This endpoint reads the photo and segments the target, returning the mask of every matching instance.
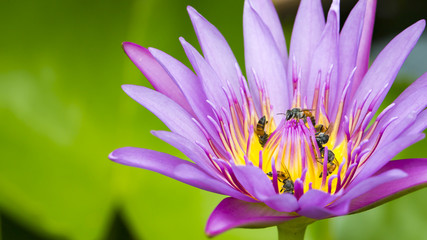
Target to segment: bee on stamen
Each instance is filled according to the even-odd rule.
[[[280,192],[294,194],[294,182],[293,182],[289,173],[288,170],[283,170],[285,171],[276,171],[277,175],[277,178],[279,182],[283,183],[282,187],[280,191]],[[273,177],[273,173],[272,172],[268,172],[267,175],[268,176],[271,178]]]
[[[259,120],[256,127],[255,132],[257,135],[259,139],[259,142],[263,148],[269,137],[269,133],[268,135],[265,131],[265,126],[268,121],[267,121],[265,116],[264,116],[259,119]]]
[[[309,117],[314,127],[315,124],[316,126],[315,119],[315,118],[312,113],[314,111],[313,109],[309,109],[293,108],[294,109],[287,110],[285,114],[282,113],[282,115],[286,115],[286,120],[289,120],[293,118],[298,120],[301,119],[306,123],[307,121],[307,117]]]
[[[314,127],[316,131],[316,133],[324,132],[322,133],[324,133],[328,131],[329,130],[329,126],[327,129],[323,124],[317,124],[319,125],[314,125]]]
[[[318,145],[319,149],[323,148],[323,145],[327,143],[329,140],[329,136],[327,132],[329,129],[330,128],[326,128],[321,124],[317,124],[319,125],[315,125],[315,127],[314,127],[316,131],[315,136],[316,141]]]
[[[327,167],[327,176],[331,174],[336,168],[339,164],[339,163],[335,157],[335,154],[330,150],[328,150],[328,157],[327,162],[328,160]],[[324,156],[325,148],[321,147],[323,148],[320,149],[321,159],[324,159]],[[323,165],[323,161],[321,160],[317,160],[319,163]],[[320,179],[323,175],[323,172],[322,171],[319,177]]]

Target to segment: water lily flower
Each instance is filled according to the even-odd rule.
[[[376,0],[359,0],[340,30],[339,0],[334,0],[325,20],[320,0],[302,0],[295,21],[288,54],[284,34],[277,14],[271,0],[245,0],[243,20],[246,74],[244,75],[226,41],[219,31],[193,8],[187,7],[204,56],[181,37],[180,41],[194,71],[164,52],[153,48],[145,48],[126,41],[123,45],[125,52],[151,83],[155,90],[140,86],[124,85],[123,89],[129,96],[152,112],[168,127],[170,131],[152,131],[153,135],[173,146],[186,155],[192,162],[165,153],[133,147],[123,147],[112,152],[108,158],[118,163],[154,171],[201,189],[229,196],[218,205],[209,218],[206,228],[207,235],[213,236],[235,227],[259,227],[278,226],[280,237],[287,236],[291,239],[302,239],[307,225],[317,220],[364,211],[424,186],[427,182],[427,159],[407,159],[390,161],[396,154],[424,137],[423,131],[427,125],[427,72],[411,85],[390,105],[376,115],[401,66],[424,30],[425,20],[420,20],[395,37],[381,52],[369,68],[369,57],[376,5]]]

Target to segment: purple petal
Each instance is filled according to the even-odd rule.
[[[352,187],[348,187],[343,195],[331,205],[332,207],[337,206],[344,203],[347,203],[353,199],[362,195],[365,193],[370,191],[376,187],[383,184],[400,179],[404,178],[408,176],[405,172],[399,169],[392,169],[372,177],[368,178],[367,179]]]
[[[196,33],[205,58],[206,60],[220,78],[223,86],[227,86],[228,81],[237,96],[240,92],[240,88],[239,79],[237,75],[236,68],[237,61],[233,53],[223,35],[219,32],[217,28],[210,23],[193,8],[189,5],[187,9],[194,27]]]
[[[243,201],[248,202],[256,202],[255,200],[235,189],[226,182],[216,180],[212,178],[207,178],[206,173],[194,165],[179,165],[174,171],[174,175],[178,176],[180,181],[187,183],[189,182],[192,183],[200,184],[204,186],[206,185],[209,186],[209,189],[205,189],[206,190],[217,193],[230,196]],[[204,189],[200,187],[198,188]]]
[[[403,134],[407,132],[407,127],[411,125],[416,120],[419,113],[427,107],[427,73],[421,76],[421,77],[402,92],[398,98],[394,101],[395,105],[391,110],[384,115],[382,119],[379,123],[374,134],[377,134],[385,123],[390,119],[394,117],[399,117],[389,125],[385,131],[383,137],[386,140],[381,142],[381,145],[385,145],[399,137]]]
[[[257,77],[261,85],[265,87],[273,107],[273,116],[276,113],[283,112],[291,107],[291,89],[290,82],[286,77],[286,72],[283,61],[280,56],[274,39],[270,31],[263,21],[252,7],[249,1],[245,1],[244,14],[243,20],[244,24],[244,38],[245,54],[246,70],[250,87],[255,101],[253,102],[258,103],[259,95],[256,85],[256,77]]]
[[[349,209],[350,201],[346,201],[348,202],[339,205],[335,207],[323,207],[313,206],[305,208],[301,209],[303,210],[298,211],[298,215],[299,214],[306,217],[316,219],[324,219],[332,217],[337,216],[347,215],[349,213]]]
[[[356,175],[352,183],[347,188],[351,188],[355,186],[359,183],[368,178],[378,171],[392,159],[396,155],[401,151],[411,145],[420,140],[424,138],[424,134],[419,134],[411,135],[402,137],[386,145],[381,148],[376,150],[373,154],[365,163],[361,168],[360,172]]]
[[[338,52],[339,30],[339,6],[334,1],[329,12],[327,22],[318,44],[318,45],[313,53],[310,75],[310,77],[306,79],[303,78],[301,83],[302,89],[302,97],[307,97],[307,103],[312,103],[315,89],[315,84],[313,84],[313,80],[317,78],[320,71],[321,75],[321,86],[325,84],[327,76],[330,75],[330,90],[328,102],[333,103],[335,102],[337,94],[337,88],[336,88],[338,80]],[[331,67],[333,67],[331,73],[329,74]],[[331,112],[332,108],[331,106],[328,111]]]
[[[164,95],[158,92],[145,87],[132,85],[123,85],[122,87],[125,92],[132,98],[139,103],[145,107],[154,114],[172,131],[181,135],[190,136],[192,141],[198,141],[206,146],[209,145],[208,144],[203,134],[192,120],[192,117],[185,110],[172,100]]]
[[[208,220],[205,231],[208,236],[212,237],[233,228],[241,227],[248,228],[256,228],[274,226],[286,221],[292,220],[298,216],[278,212],[268,207],[262,203],[251,203],[232,198],[225,198],[214,210]]]
[[[129,57],[132,61],[139,69],[144,75],[154,88],[176,102],[188,112],[191,114],[194,114],[186,99],[180,89],[170,77],[164,69],[156,60],[147,49],[136,44],[128,42],[124,42],[123,45],[124,50]]]
[[[414,122],[402,135],[403,136],[411,135],[414,134],[418,134],[425,130],[427,127],[427,110],[424,110],[419,114]]]
[[[198,188],[217,193],[220,193],[225,190],[229,189],[229,187],[223,183],[216,180],[202,171],[194,164],[189,162],[167,154],[151,150],[131,147],[125,147],[123,148],[117,149],[109,155],[109,159],[115,162],[125,165],[144,169],[156,172],[174,179]],[[180,168],[184,168],[188,170],[184,173],[182,171],[176,173],[175,171]],[[193,174],[197,174],[197,178],[191,177]]]
[[[348,213],[349,205],[349,200],[347,204],[343,204],[336,207],[327,206],[332,202],[339,196],[337,195],[331,195],[325,192],[318,190],[312,189],[307,192],[300,198],[298,202],[300,206],[300,210],[297,211],[297,213],[303,216],[316,219],[322,219],[327,218],[333,216],[337,216],[344,215]]]
[[[355,95],[354,99],[360,100],[365,96],[367,92],[372,91],[361,113],[361,117],[365,115],[369,106],[374,98],[376,98],[378,94],[380,94],[376,103],[374,103],[373,112],[376,112],[388,91],[405,59],[415,45],[425,26],[425,20],[420,20],[395,37],[384,49],[378,56],[367,73],[360,85]],[[381,92],[386,85],[385,91]],[[361,119],[359,123],[363,120]]]
[[[366,5],[368,0],[362,0],[358,2],[349,15],[343,27],[340,35],[339,50],[339,79],[337,89],[340,96],[346,84],[346,81],[349,77],[355,67],[357,67],[356,71],[360,68],[357,65],[357,60],[362,33],[363,30],[364,18],[366,10]],[[338,107],[339,102],[336,102],[336,107]],[[355,81],[353,77],[352,85]],[[351,84],[349,89],[351,92]],[[336,98],[340,100],[340,97]]]
[[[377,0],[367,0],[366,9],[363,20],[363,28],[357,56],[357,67],[354,78],[353,83],[353,87],[351,88],[352,92],[350,96],[353,96],[368,70],[371,44],[374,25],[375,19],[375,15]]]
[[[292,194],[285,193],[283,194],[276,194],[272,196],[266,198],[261,200],[266,204],[266,205],[275,210],[281,212],[294,212],[298,210],[299,206],[298,202],[294,195]]]
[[[149,47],[149,51],[164,68],[170,75],[182,91],[189,102],[193,109],[196,108],[200,111],[205,112],[210,112],[210,107],[206,102],[207,98],[205,93],[202,88],[202,84],[196,75],[188,68],[183,64],[174,58],[158,49],[150,48]]]
[[[359,211],[364,211],[389,201],[397,198],[426,186],[427,182],[427,159],[406,159],[402,160],[398,160],[387,163],[376,175],[379,175],[392,169],[399,169],[408,174],[407,177],[385,183],[374,188],[362,195],[352,200],[350,208],[352,212]]]
[[[215,116],[209,104],[205,101],[209,98],[207,98],[203,88],[203,85],[197,76],[188,68],[183,64],[174,58],[163,52],[153,48],[148,49],[152,54],[170,75],[175,81],[182,91],[187,99],[188,102],[196,114],[197,118],[215,142],[220,142],[217,132],[215,128],[211,123],[208,118],[208,116]],[[222,146],[218,144],[217,146]]]
[[[170,132],[164,131],[151,131],[152,134],[180,151],[201,168],[206,172],[211,175],[215,178],[218,178],[218,171],[211,163],[205,152],[196,144],[192,142],[186,138],[178,134]]]
[[[291,39],[288,69],[288,79],[292,79],[293,59],[294,57],[296,61],[297,67],[301,69],[301,75],[303,80],[307,82],[309,77],[311,61],[314,51],[319,41],[325,25],[325,20],[322,7],[320,0],[302,0],[299,7],[295,21]],[[305,97],[308,94],[302,93]]]
[[[332,202],[336,197],[336,196],[330,194],[316,189],[311,189],[302,195],[298,202],[301,208],[301,209],[316,206],[323,207]]]
[[[281,58],[283,61],[286,70],[288,62],[287,49],[285,37],[283,31],[279,17],[275,8],[271,0],[250,0],[251,5],[258,15],[265,24],[270,31],[273,37],[275,42]]]
[[[270,180],[267,176],[262,170],[257,167],[251,166],[239,166],[233,165],[232,167],[233,171],[241,185],[254,197],[259,200],[265,199],[274,195],[277,195]]]
[[[197,50],[182,38],[180,38],[181,43],[184,49],[186,54],[192,65],[197,75],[202,81],[203,88],[209,100],[215,103],[216,106],[221,107],[228,107],[228,101],[224,93],[222,88],[227,86],[222,84],[220,78],[212,68],[206,61],[198,52]]]

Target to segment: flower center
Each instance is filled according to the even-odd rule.
[[[259,120],[257,124],[256,136],[253,137],[252,144],[256,145],[250,150],[255,152],[249,155],[257,154],[259,158],[251,158],[255,160],[254,164],[260,167],[270,178],[275,188],[278,193],[294,193],[295,186],[298,190],[304,192],[311,188],[320,189],[330,192],[335,192],[336,188],[337,175],[342,157],[342,150],[339,148],[332,150],[333,146],[330,145],[330,136],[328,132],[330,129],[322,124],[316,124],[316,121],[310,110],[296,108],[287,111],[286,118],[282,118],[281,122],[274,131],[270,132],[266,131],[260,132],[264,117]],[[264,128],[268,128],[268,123],[265,124]],[[258,148],[256,143],[257,139],[259,141]]]
[[[213,151],[205,150],[214,165],[224,178],[231,185],[242,192],[246,192],[240,185],[234,176],[231,166],[236,165],[250,165],[258,167],[269,177],[277,193],[301,195],[310,189],[317,189],[334,194],[342,187],[343,181],[350,175],[348,171],[349,163],[345,164],[347,155],[347,140],[343,138],[337,146],[337,133],[325,114],[327,107],[327,102],[318,102],[318,99],[325,99],[328,88],[324,87],[322,92],[316,91],[312,106],[322,106],[316,109],[309,109],[301,108],[301,101],[297,86],[294,90],[294,107],[281,113],[273,113],[269,98],[264,88],[259,82],[257,83],[260,106],[256,107],[249,90],[242,76],[240,101],[233,93],[230,88],[224,90],[229,103],[229,109],[216,109],[215,105],[211,103],[216,119],[211,118],[211,122],[215,126],[218,136],[217,140],[212,138],[207,133],[205,134]]]

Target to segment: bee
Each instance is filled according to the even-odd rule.
[[[315,138],[319,148],[323,148],[323,145],[327,143],[329,140],[329,136],[326,132],[328,131],[328,128],[326,128],[321,124],[319,124],[315,126],[316,133],[315,134]]]
[[[282,182],[287,179],[290,179],[291,178],[289,173],[286,169],[285,171],[276,171],[278,180],[281,182]],[[273,177],[273,173],[268,171],[267,176],[272,177]]]
[[[259,120],[256,127],[255,132],[258,136],[259,140],[259,142],[263,148],[266,143],[269,137],[269,134],[266,133],[264,129],[265,129],[265,125],[269,122],[267,121],[265,116],[264,116],[259,119]]]
[[[289,173],[286,169],[285,171],[276,171],[277,175],[277,178],[279,182],[283,183],[282,187],[280,191],[282,194],[282,192],[287,193],[294,194],[294,182],[293,182]],[[268,171],[267,176],[272,177],[273,177],[273,173]]]
[[[264,147],[264,146],[268,140],[269,136],[267,133],[264,133],[264,134],[260,136],[259,134],[258,138],[259,136],[259,142],[262,147]]]
[[[319,148],[323,148],[323,145],[327,143],[329,139],[329,135],[328,135],[324,133],[320,132],[321,133],[316,133],[315,138]]]
[[[339,164],[339,163],[335,157],[335,154],[330,150],[328,150],[328,152],[327,175],[331,174],[336,168]],[[322,147],[320,150],[321,157],[323,160],[324,156],[324,152],[325,148]],[[318,160],[318,162],[322,164],[323,166],[323,161]],[[319,177],[320,179],[323,175],[323,172],[322,172]]]
[[[315,118],[311,112],[315,110],[309,109],[294,108],[290,110],[287,110],[286,113],[286,120],[289,120],[293,118],[296,119],[302,119],[306,124],[306,120],[308,116],[309,117],[314,127],[315,124],[316,126]]]
[[[267,121],[265,116],[262,116],[259,120],[256,127],[255,132],[257,135],[261,136],[265,134],[265,126],[267,122],[268,124],[268,121]]]
[[[324,132],[322,133],[324,133],[328,131],[329,127],[327,128],[322,124],[317,124],[319,125],[314,125],[314,127],[316,131],[316,133]]]
[[[286,179],[283,183],[282,189],[279,191],[282,192],[287,193],[294,194],[294,182],[292,180],[288,179]]]

